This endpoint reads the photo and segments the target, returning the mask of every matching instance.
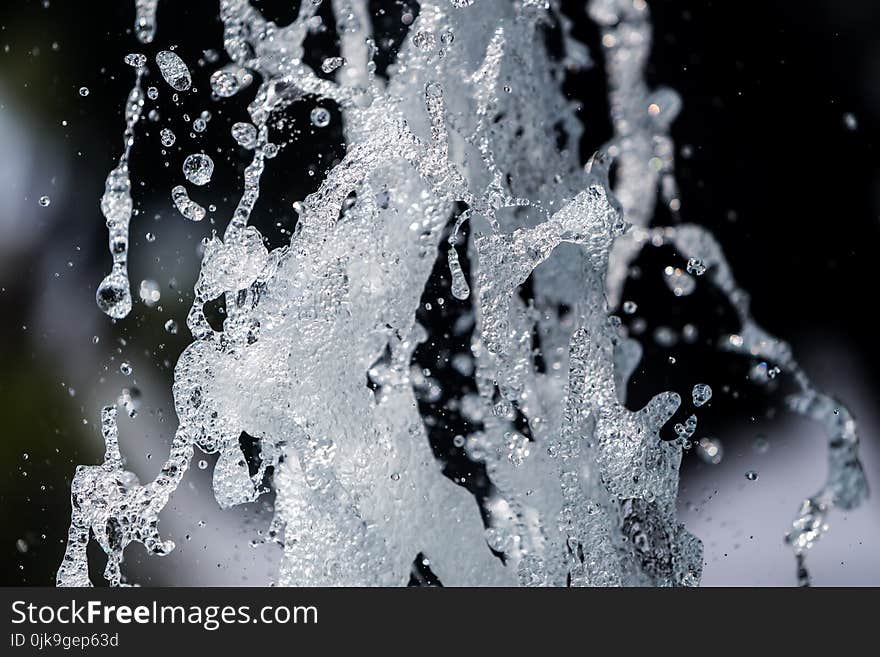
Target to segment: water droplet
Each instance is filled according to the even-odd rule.
[[[198,461],[198,467],[200,470],[204,470],[208,468],[208,464],[207,460],[203,459],[202,459]]]
[[[253,124],[244,122],[237,122],[232,126],[231,133],[236,142],[242,147],[248,149],[253,149],[257,141],[257,129]]]
[[[178,55],[170,51],[161,51],[156,56],[155,60],[164,79],[171,87],[177,91],[184,91],[190,88],[191,84],[191,78],[190,73],[186,65]]]
[[[311,122],[314,126],[322,128],[327,126],[330,121],[330,112],[326,109],[322,107],[316,107],[311,111],[310,118]]]
[[[623,303],[622,308],[625,314],[631,315],[637,312],[638,307],[636,303],[630,300],[628,300]]]
[[[456,249],[454,245],[450,244],[448,252],[448,263],[452,279],[451,290],[453,296],[458,299],[465,300],[469,298],[470,293],[470,289],[465,276],[461,267]]]
[[[89,87],[83,86],[79,88],[79,95],[83,97],[84,97],[88,96],[90,92],[88,88]]]
[[[122,319],[131,311],[132,301],[127,277],[115,268],[108,276],[103,279],[96,292],[96,302],[100,309],[113,319]]]
[[[176,136],[172,130],[167,128],[163,128],[160,133],[160,139],[163,146],[168,147],[172,146],[176,140]]]
[[[696,276],[700,276],[704,274],[707,269],[703,262],[700,258],[693,257],[688,260],[687,267],[687,272]]]
[[[189,155],[185,160],[182,167],[184,175],[188,181],[196,185],[202,186],[210,182],[213,172],[214,164],[209,155],[199,153]]]
[[[151,243],[156,241],[156,235],[151,232],[146,232],[145,237],[146,241]]]
[[[124,375],[129,376],[133,370],[131,365],[127,361],[123,361],[120,365],[120,372]]]
[[[171,192],[172,199],[179,213],[190,221],[201,221],[205,216],[205,209],[195,201],[191,200],[186,189],[183,185],[176,185]]]
[[[324,73],[330,73],[336,70],[345,64],[345,59],[341,57],[331,57],[324,59],[321,65],[321,68]]]
[[[712,397],[712,390],[710,386],[706,384],[700,383],[693,386],[692,394],[693,404],[698,407],[702,406],[708,402]]]
[[[750,481],[756,481],[758,478],[758,474],[755,470],[750,470],[745,473],[745,478]]]
[[[51,200],[49,196],[44,195],[39,198],[39,205],[43,207],[47,207],[51,204]]]
[[[170,319],[165,322],[164,327],[165,331],[172,335],[178,333],[178,327],[177,323],[174,319]]]
[[[436,38],[432,32],[420,30],[415,33],[411,39],[414,46],[424,52],[432,51],[436,45]]]
[[[126,55],[124,59],[125,63],[132,67],[139,68],[145,66],[147,62],[147,57],[140,53],[131,53]]]

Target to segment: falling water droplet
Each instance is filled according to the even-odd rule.
[[[750,470],[745,473],[745,478],[750,481],[754,481],[758,479],[758,474],[755,470]]]
[[[210,182],[214,168],[214,164],[210,156],[203,154],[190,154],[185,160],[182,167],[184,175],[188,181],[196,185],[202,186]]]
[[[700,258],[693,257],[688,260],[687,267],[687,272],[696,276],[700,276],[704,274],[707,269],[703,262]]]
[[[345,59],[341,57],[330,57],[324,59],[321,65],[321,70],[325,73],[330,73],[338,69],[345,64]]]
[[[244,122],[236,122],[231,129],[231,133],[236,142],[242,147],[248,149],[253,149],[257,141],[257,129],[253,124]]]
[[[170,319],[165,322],[164,327],[165,331],[170,334],[175,335],[178,331],[178,327],[177,323],[174,319]]]
[[[311,111],[310,118],[312,124],[317,127],[326,127],[330,121],[330,114],[328,110],[322,107],[316,107]]]
[[[460,300],[465,300],[469,298],[470,293],[470,289],[463,271],[460,264],[458,255],[455,246],[450,244],[448,252],[448,263],[452,279],[451,290],[453,296]]]
[[[132,67],[139,68],[145,66],[147,62],[147,57],[140,53],[131,53],[126,55],[124,59],[125,63]]]
[[[89,87],[83,86],[79,88],[79,95],[83,97],[84,97],[88,96],[90,92],[88,88]]]
[[[121,319],[128,315],[132,306],[128,277],[115,264],[113,270],[101,282],[96,292],[96,302],[100,309],[113,319]]]
[[[129,376],[132,372],[132,366],[127,361],[123,361],[120,365],[120,372],[124,375]]]
[[[700,383],[693,386],[692,395],[693,404],[698,407],[702,406],[708,402],[712,397],[712,390],[710,386],[706,384]]]
[[[49,196],[44,195],[39,198],[39,204],[43,207],[47,207],[51,204],[51,200]]]
[[[177,185],[172,190],[172,199],[177,209],[183,217],[191,221],[200,221],[204,218],[206,213],[204,207],[189,198],[186,188],[182,185]]]
[[[160,51],[156,56],[156,62],[163,77],[168,84],[177,91],[184,91],[190,88],[191,84],[191,75],[186,65],[178,55],[170,51]]]

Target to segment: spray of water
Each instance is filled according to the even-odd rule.
[[[304,40],[320,24],[319,2],[302,2],[296,20],[284,27],[267,20],[246,0],[220,0],[225,49],[231,61],[212,75],[212,91],[225,98],[260,79],[249,119],[233,126],[234,141],[253,152],[239,202],[223,234],[207,242],[187,325],[194,339],[177,362],[173,392],[179,423],[168,458],[156,479],[143,485],[125,468],[118,447],[115,408],[102,410],[105,463],[79,467],[73,481],[71,534],[57,584],[89,585],[86,547],[92,535],[108,556],[105,578],[119,585],[124,547],[136,540],[159,556],[174,548],[157,533],[158,517],[189,466],[195,448],[219,455],[213,474],[214,495],[222,508],[253,501],[272,486],[278,495],[270,535],[284,547],[279,583],[290,585],[395,585],[407,583],[415,555],[422,554],[446,585],[696,585],[701,578],[702,544],[678,523],[675,509],[682,447],[696,429],[696,416],[676,428],[678,440],[662,441],[657,433],[680,406],[679,395],[666,391],[635,412],[625,406],[626,384],[642,354],[614,314],[629,265],[645,243],[673,243],[690,263],[669,285],[687,294],[691,275],[703,275],[727,295],[740,317],[741,329],[721,346],[771,362],[799,384],[790,409],[823,423],[829,434],[829,476],[825,487],[805,502],[788,536],[807,584],[803,555],[821,533],[832,507],[853,508],[867,496],[853,420],[844,407],[814,389],[786,346],[757,327],[716,241],[699,226],[651,227],[657,193],[675,214],[679,209],[668,128],[680,109],[679,97],[669,89],[649,89],[642,74],[650,47],[650,21],[645,0],[592,0],[589,15],[600,25],[615,136],[585,167],[572,146],[582,131],[575,108],[560,91],[564,70],[590,65],[587,49],[573,38],[556,2],[495,0],[422,2],[386,78],[377,74],[372,20],[364,0],[331,0],[341,56],[321,66],[323,77],[304,62]],[[431,451],[414,389],[425,377],[412,367],[413,352],[431,336],[415,315],[445,234],[453,300],[468,307],[462,324],[472,326],[469,353],[456,355],[475,390],[457,400],[476,430],[459,441],[471,459],[485,466],[492,490],[482,502],[444,476]],[[297,205],[300,219],[288,245],[268,252],[259,231],[249,224],[264,168],[280,147],[269,140],[269,120],[290,103],[316,100],[340,108],[347,152],[314,192]],[[113,318],[124,318],[132,304],[124,265],[132,206],[126,161],[141,107],[141,66],[126,109],[126,153],[109,177],[102,207],[110,228],[114,268],[97,293],[99,305]],[[190,88],[189,70],[176,54],[163,50],[156,61],[167,83],[183,94]],[[137,35],[144,43],[154,40],[156,2],[137,1]],[[171,192],[183,216],[198,221],[205,214],[180,185]],[[260,465],[252,475],[238,441],[243,431],[258,440]],[[207,322],[204,304],[222,298],[228,312],[220,332]],[[564,54],[551,56],[541,35],[549,23],[561,27]],[[320,129],[332,118],[320,105],[310,119]],[[529,281],[534,297],[527,305],[517,291]],[[532,343],[537,333],[544,363],[538,367]],[[468,277],[458,249],[468,254]]]

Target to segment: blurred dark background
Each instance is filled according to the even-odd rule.
[[[207,78],[226,60],[216,2],[160,3],[156,41],[145,47],[133,37],[134,3],[103,0],[83,3],[15,0],[0,7],[0,386],[0,552],[3,584],[50,585],[63,552],[69,517],[69,484],[75,465],[100,460],[99,409],[128,387],[139,401],[137,417],[120,420],[122,449],[143,481],[156,475],[176,424],[170,393],[173,365],[188,341],[184,320],[198,268],[198,242],[215,227],[223,228],[237,199],[248,154],[233,147],[228,127],[243,119],[256,85],[232,99],[211,100]],[[685,106],[673,129],[683,220],[708,226],[723,245],[738,280],[752,295],[754,316],[770,332],[789,341],[818,385],[846,401],[860,421],[870,484],[880,488],[877,345],[871,320],[880,191],[875,143],[880,115],[880,18],[872,2],[822,0],[802,3],[651,2],[655,33],[648,79],[678,89]],[[674,389],[687,399],[695,382],[709,383],[715,392],[711,404],[700,409],[698,435],[720,439],[726,456],[718,466],[687,453],[682,473],[682,518],[706,542],[706,584],[791,584],[795,570],[781,538],[802,497],[817,490],[824,476],[824,448],[820,428],[779,413],[785,380],[757,386],[751,374],[756,363],[715,350],[718,335],[737,329],[727,303],[702,281],[693,295],[676,298],[661,280],[662,267],[682,264],[674,252],[649,248],[638,263],[644,275],[628,282],[624,298],[639,305],[628,326],[638,319],[646,355],[629,389],[632,408],[662,390]],[[221,514],[212,499],[209,468],[194,468],[163,518],[163,531],[174,536],[179,548],[167,559],[145,559],[136,548],[127,553],[127,570],[142,584],[267,583],[273,576],[278,551],[250,544],[267,523],[272,499]],[[128,319],[114,324],[94,306],[94,289],[111,266],[98,202],[106,175],[122,152],[122,107],[135,75],[121,60],[128,52],[145,52],[152,64],[144,85],[158,88],[156,112],[139,123],[131,163],[136,215],[131,222],[130,269],[135,305]],[[274,247],[285,242],[297,217],[291,205],[311,192],[343,149],[337,113],[327,128],[313,128],[307,119],[315,101],[305,101],[288,110],[275,140],[290,143],[267,168],[254,221]],[[813,551],[817,584],[880,584],[880,505],[874,497],[862,511],[832,517],[832,530]],[[584,159],[610,135],[599,39],[580,2],[563,6],[598,65],[566,80],[566,92],[583,102]],[[200,150],[213,156],[216,167],[211,185],[190,191],[197,202],[215,207],[200,225],[184,221],[172,206],[169,189],[179,182],[182,157]],[[176,105],[151,61],[156,52],[174,45],[193,73],[193,85],[201,90]],[[453,449],[454,422],[431,421],[431,441],[453,477],[470,470]],[[662,348],[652,337],[657,328],[680,330],[690,323],[699,338]],[[254,2],[269,18],[288,23],[297,3]],[[310,61],[337,54],[331,37],[310,36]],[[157,281],[162,298],[150,308],[136,297],[141,280]],[[445,380],[438,354],[425,347],[417,360]],[[445,266],[438,266],[427,296],[435,296],[447,286]],[[162,149],[158,132],[168,126],[178,135],[173,147]],[[190,124],[205,110],[212,114],[205,133],[195,133]],[[373,2],[393,21],[402,4]],[[447,311],[421,314],[422,322],[448,322]],[[175,335],[163,328],[171,318],[181,327]],[[755,483],[742,477],[746,469],[760,473]],[[119,371],[122,361],[132,364],[130,376]]]

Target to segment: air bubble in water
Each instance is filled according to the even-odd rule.
[[[189,89],[191,85],[191,75],[186,65],[178,55],[170,51],[161,51],[157,54],[155,59],[163,78],[174,89],[180,92]]]
[[[182,168],[184,175],[188,181],[196,185],[202,186],[210,182],[214,168],[213,160],[206,154],[197,153],[187,156],[183,164]]]

